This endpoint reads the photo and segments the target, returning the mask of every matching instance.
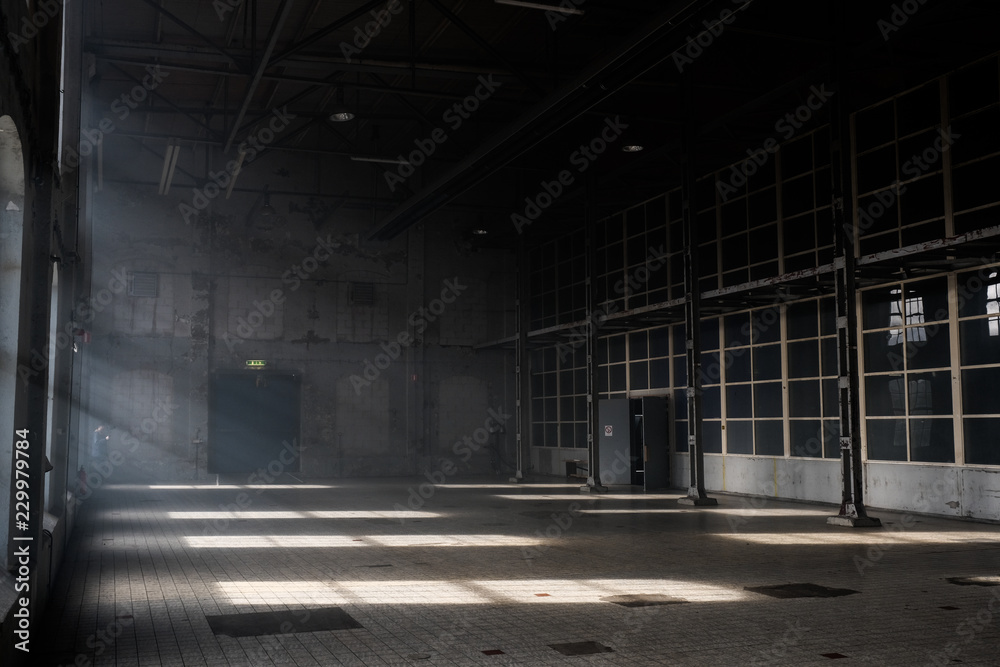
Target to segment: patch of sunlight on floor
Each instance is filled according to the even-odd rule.
[[[329,605],[362,604],[583,604],[600,602],[602,597],[618,595],[664,595],[692,602],[733,602],[751,597],[745,591],[693,582],[661,579],[521,579],[517,580],[467,580],[445,581],[423,580],[377,581],[250,581],[216,582],[217,589],[234,605]]]
[[[358,519],[381,518],[396,519],[419,518],[438,518],[444,515],[430,512],[406,510],[402,511],[388,510],[384,511],[346,510],[320,510],[280,511],[170,511],[165,514],[170,519],[190,520],[245,519]]]
[[[363,547],[367,546],[390,547],[509,547],[534,546],[542,542],[538,539],[526,537],[499,535],[476,535],[373,535],[356,537],[335,535],[273,535],[267,536],[241,535],[188,536],[182,538],[190,548],[301,548],[334,547]]]

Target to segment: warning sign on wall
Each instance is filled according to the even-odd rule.
[[[609,437],[613,435],[613,426],[611,425],[606,425],[604,428],[604,436]]]

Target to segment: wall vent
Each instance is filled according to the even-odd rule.
[[[158,297],[158,274],[154,273],[139,272],[129,273],[128,295],[136,297]]]
[[[368,282],[352,282],[350,285],[350,301],[352,305],[357,305],[370,306],[374,304],[375,300],[375,287],[374,283]]]

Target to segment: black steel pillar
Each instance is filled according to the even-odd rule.
[[[856,263],[855,258],[855,226],[851,175],[850,126],[846,91],[841,70],[840,44],[834,46],[831,70],[835,93],[831,98],[831,144],[832,214],[836,268],[836,317],[838,349],[838,373],[840,436],[840,450],[842,465],[842,499],[839,514],[828,518],[828,523],[859,527],[881,526],[879,519],[867,515],[863,498],[864,474],[861,450],[860,423]],[[842,20],[842,8],[838,13],[838,19]]]
[[[517,334],[515,358],[515,412],[516,434],[516,469],[515,476],[510,478],[511,483],[524,480],[525,472],[530,466],[530,438],[529,433],[531,425],[530,413],[531,395],[529,356],[527,345],[527,334],[530,320],[529,297],[529,278],[530,270],[525,239],[522,234],[518,246],[517,275],[516,322]]]
[[[597,365],[598,315],[600,313],[595,284],[597,257],[596,220],[594,199],[596,184],[592,175],[587,189],[585,231],[586,235],[585,253],[586,275],[585,283],[587,308],[586,345],[587,396],[589,472],[586,488],[581,489],[593,492],[605,492],[609,489],[602,484],[600,472],[600,449],[598,402],[599,388],[597,384],[598,369]]]
[[[694,144],[697,129],[693,119],[691,76],[687,74],[682,77],[682,92],[684,108],[682,205],[684,260],[686,356],[688,385],[687,390],[688,447],[690,463],[690,483],[687,496],[678,500],[682,504],[700,506],[714,506],[719,503],[716,499],[708,497],[704,482],[704,466],[702,408],[702,379],[700,329],[701,313],[697,231],[695,227],[696,208],[694,194],[695,177]]]

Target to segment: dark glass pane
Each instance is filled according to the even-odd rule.
[[[952,129],[955,135],[961,137],[961,141],[956,141],[952,148],[952,158],[953,164],[958,164],[989,155],[1000,151],[1000,114],[995,104],[994,106],[962,119],[955,119],[952,123]]]
[[[719,327],[717,317],[701,321],[701,332],[700,342],[702,350],[714,350],[719,349]]]
[[[909,423],[910,427],[910,439],[911,455],[910,460],[925,462],[955,462],[953,424],[951,419],[911,419]]]
[[[780,379],[782,374],[781,361],[781,348],[780,344],[775,344],[753,348],[753,370],[754,380],[769,380]]]
[[[648,362],[642,361],[640,362],[633,362],[629,364],[630,382],[630,389],[635,390],[648,389]]]
[[[752,312],[752,333],[754,342],[759,344],[762,343],[779,342],[780,338],[780,311],[776,306],[764,309],[759,309]]]
[[[627,387],[626,382],[626,364],[617,364],[609,366],[610,384],[610,391],[614,392],[619,391],[626,391]]]
[[[822,422],[818,420],[790,420],[790,452],[792,456],[805,457],[821,457],[823,450],[823,441]]]
[[[721,390],[719,386],[705,388],[702,393],[702,412],[705,419],[721,418]]]
[[[622,362],[626,360],[626,352],[625,335],[616,335],[608,338],[609,350],[609,355],[608,360],[612,363]]]
[[[749,196],[748,208],[750,221],[749,223],[750,227],[756,227],[760,225],[777,219],[777,204],[776,189],[772,187],[755,193]]]
[[[703,424],[703,448],[705,453],[722,453],[722,434],[720,421],[705,421]]]
[[[597,391],[602,393],[609,391],[609,368],[606,364],[598,367],[597,387]]]
[[[783,408],[782,385],[779,381],[769,383],[756,383],[754,386],[754,416],[759,418],[766,417],[782,417],[784,412]]]
[[[750,344],[751,334],[751,327],[749,313],[744,312],[732,315],[728,315],[724,317],[725,336],[726,347],[745,346]]]
[[[812,136],[806,137],[782,144],[780,149],[782,175],[785,180],[811,170],[813,166],[812,145]]]
[[[638,360],[648,358],[648,346],[647,333],[644,331],[629,334],[629,358],[632,360]]]
[[[823,394],[823,417],[839,417],[839,397],[838,380],[834,378],[822,380]]]
[[[873,416],[905,416],[905,382],[903,374],[896,375],[874,375],[865,377],[866,389],[865,395],[866,403],[866,414]]]
[[[896,102],[896,115],[899,125],[898,133],[900,137],[937,125],[941,125],[941,88],[936,80],[901,96]],[[992,75],[996,78],[996,72]]]
[[[776,420],[758,420],[754,422],[756,454],[770,456],[784,456],[784,440],[783,425],[782,421]]]
[[[789,382],[789,405],[790,417],[821,417],[820,382],[816,380],[808,380]]]
[[[649,331],[649,356],[652,358],[669,356],[669,337],[670,331],[668,327],[660,327]],[[678,352],[683,353],[683,346]]]
[[[871,372],[903,371],[904,367],[903,333],[903,329],[890,329],[892,330],[867,333],[863,335],[865,358],[864,371]]]
[[[809,211],[815,207],[812,175],[809,174],[789,181],[784,182],[782,191],[783,209],[783,215],[792,216]]]
[[[938,173],[908,184],[900,197],[900,219],[903,226],[944,216],[945,196],[943,180],[943,175]]]
[[[751,348],[738,348],[728,352],[725,357],[727,365],[726,370],[726,381],[730,383],[737,382],[746,382],[751,381],[752,377],[751,366]]]
[[[575,447],[574,438],[574,424],[570,423],[563,423],[559,425],[560,437],[560,446],[565,447]]]
[[[685,357],[672,357],[674,372],[674,377],[673,381],[675,387],[683,387],[687,385],[687,361]]]
[[[1000,393],[997,389],[1000,384],[1000,368],[983,368],[981,369],[967,369],[962,371],[962,397],[964,414],[1000,414]]]
[[[945,367],[950,366],[950,332],[947,324],[941,323],[922,327],[910,327],[906,329],[907,367],[911,369]]]
[[[720,352],[713,352],[701,355],[701,381],[703,385],[720,383],[722,369],[720,359]]]
[[[891,185],[896,179],[896,151],[894,145],[889,145],[858,157],[856,162],[858,190],[859,193],[867,193]]]
[[[918,324],[924,322],[948,320],[948,301],[947,278],[936,278],[906,284],[904,288],[906,324]]]
[[[862,294],[863,328],[866,330],[890,327],[898,327],[902,325],[901,308],[901,290],[898,285],[863,291]]]
[[[994,56],[981,62],[962,69],[949,75],[948,86],[951,114],[957,116],[997,102],[998,94],[997,61]]]
[[[546,423],[544,426],[544,446],[549,447],[558,447],[558,423]]]
[[[938,372],[914,373],[908,374],[909,412],[910,416],[923,415],[952,415],[952,398],[951,373],[946,371]]]
[[[965,463],[969,464],[986,465],[1000,465],[1000,419],[994,418],[968,418],[964,420]]]
[[[907,461],[906,436],[906,419],[867,419],[867,440],[868,458],[872,460]]]
[[[752,394],[751,385],[729,385],[726,387],[727,399],[727,417],[731,419],[736,418],[753,418],[752,405]]]
[[[958,311],[960,317],[967,317],[979,315],[1000,314],[1000,277],[998,277],[998,266],[959,274],[957,281]]]
[[[819,300],[820,308],[820,317],[821,335],[832,335],[836,333],[836,305],[833,298],[824,298]]]
[[[994,156],[982,160],[953,168],[953,205],[956,212],[993,203],[1000,199],[995,187],[996,181],[996,175],[1000,170],[1000,156]]]
[[[730,237],[722,241],[722,267],[723,271],[731,271],[738,268],[748,266],[749,262],[749,248],[746,233],[739,235]]]
[[[839,438],[840,438],[840,425],[839,421],[831,420],[824,420],[823,424],[824,428],[824,457],[829,458],[841,458]]]
[[[996,317],[982,318],[960,322],[961,364],[966,365],[1000,364],[1000,314]]]
[[[722,233],[724,237],[747,231],[747,202],[746,198],[740,198],[728,202],[721,206],[721,217]]]
[[[778,255],[778,229],[777,224],[768,224],[768,225],[752,230],[748,236],[751,261],[757,263],[768,260],[777,259]]]
[[[864,151],[893,140],[895,135],[894,105],[890,100],[875,107],[858,112],[855,121],[855,140],[858,151]]]
[[[807,301],[789,304],[787,308],[787,335],[789,340],[816,337],[818,334],[817,301]]]
[[[669,369],[669,359],[665,358],[652,360],[649,362],[650,384],[650,388],[665,388],[670,386]]]
[[[727,441],[727,453],[732,454],[753,454],[753,421],[738,421],[728,420],[726,425]]]
[[[816,228],[814,220],[814,213],[811,212],[794,218],[786,218],[783,227],[784,251],[786,255],[790,255],[814,249],[816,245]]]
[[[819,373],[819,363],[818,344],[816,340],[806,340],[788,343],[788,375],[795,378],[806,377],[817,377]]]
[[[837,338],[825,338],[820,340],[822,363],[822,375],[826,376],[837,375],[839,371],[837,353]]]

